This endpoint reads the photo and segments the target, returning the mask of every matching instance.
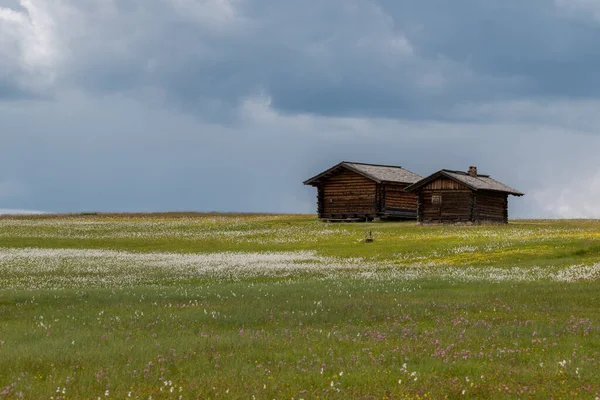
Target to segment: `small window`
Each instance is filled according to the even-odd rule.
[[[435,194],[433,195],[432,196],[432,204],[441,204],[442,202],[442,198],[441,194]]]

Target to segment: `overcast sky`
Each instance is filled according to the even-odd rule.
[[[443,168],[465,170],[470,165],[523,192],[527,196],[510,200],[511,217],[600,217],[600,0],[369,0],[277,1],[255,0],[0,0],[0,209],[37,210],[53,212],[194,210],[201,211],[315,212],[315,189],[302,186],[302,181],[343,160],[399,165],[424,176]]]

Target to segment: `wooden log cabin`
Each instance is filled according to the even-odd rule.
[[[480,223],[485,222],[508,223],[508,195],[523,196],[523,193],[513,189],[506,185],[493,179],[488,175],[477,174],[477,168],[472,165],[467,172],[446,170],[441,170],[407,187],[407,191],[416,194],[418,203],[417,218],[419,222],[428,223],[448,223],[465,222]]]
[[[316,187],[318,195],[318,213],[319,219],[328,221],[343,220],[371,220],[375,218],[390,219],[417,219],[417,194],[405,192],[405,188],[421,179],[419,175],[397,166],[393,166],[348,162],[344,161],[317,175],[305,181],[304,184]]]

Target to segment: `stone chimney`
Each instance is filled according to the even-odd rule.
[[[469,175],[475,177],[477,176],[477,167],[475,166],[470,166],[468,172]]]

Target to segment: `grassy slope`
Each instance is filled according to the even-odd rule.
[[[405,282],[352,279],[327,280],[305,276],[300,279],[267,278],[216,282],[162,282],[162,287],[36,291],[0,291],[0,396],[83,398],[113,397],[164,398],[251,398],[369,398],[431,398],[471,396],[482,398],[574,397],[591,398],[600,394],[598,371],[600,356],[600,299],[597,282],[561,283],[489,283],[463,284],[433,280]],[[323,255],[372,258],[402,265],[417,261],[470,266],[532,266],[586,264],[597,262],[600,231],[599,221],[518,221],[507,226],[449,227],[417,227],[414,223],[356,224],[322,224],[307,216],[250,216],[174,218],[165,215],[152,217],[122,216],[50,219],[46,218],[6,219],[0,220],[1,247],[104,248],[138,251],[207,252],[273,250],[277,251],[314,250]],[[356,243],[367,227],[375,233],[375,244]]]
[[[133,251],[202,252],[246,251],[282,251],[315,250],[321,255],[398,261],[398,253],[426,257],[431,260],[444,260],[455,265],[549,265],[563,265],[596,260],[600,254],[600,221],[591,220],[569,221],[513,221],[509,225],[464,227],[460,226],[417,226],[414,222],[354,224],[326,224],[319,222],[312,216],[240,216],[224,217],[218,216],[170,218],[158,213],[158,216],[140,217],[135,215],[60,219],[28,217],[24,218],[0,219],[2,247],[86,248],[117,249]],[[472,254],[451,256],[443,251],[460,246],[484,246],[500,244],[505,247],[488,251],[479,261]],[[364,237],[366,230],[371,230],[376,238],[375,244],[357,245],[357,240]],[[235,232],[241,236],[222,235]],[[27,222],[37,224],[32,226],[22,225]]]

